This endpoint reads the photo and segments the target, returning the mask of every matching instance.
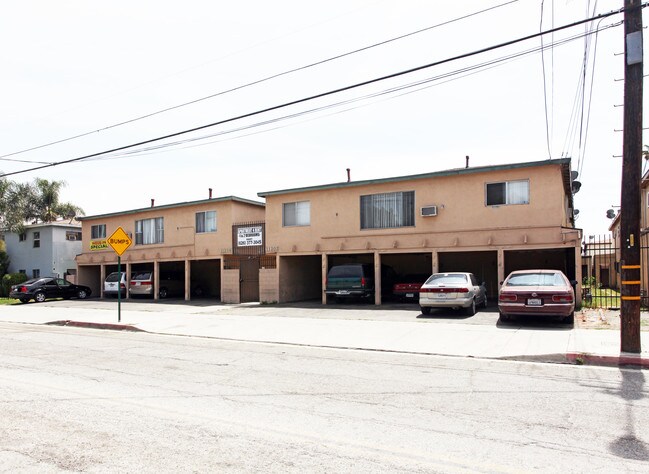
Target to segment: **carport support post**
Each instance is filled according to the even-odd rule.
[[[381,270],[381,256],[378,252],[374,252],[374,270],[375,276],[374,274],[375,300],[375,305],[381,305],[381,294],[382,282],[381,275],[382,277]]]
[[[321,282],[322,290],[322,304],[327,304],[327,296],[325,292],[324,291],[326,288],[327,275],[328,265],[328,259],[327,254],[322,253],[322,274],[321,278],[322,278]]]
[[[117,278],[118,285],[118,289],[117,293],[118,297],[118,323],[121,322],[121,256],[118,255],[117,259],[118,261],[118,280]]]

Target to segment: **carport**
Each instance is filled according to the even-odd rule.
[[[512,271],[531,269],[549,269],[560,270],[567,276],[569,280],[576,280],[575,247],[568,248],[543,249],[525,250],[508,250],[504,251],[504,259],[505,277]]]
[[[101,265],[79,265],[78,268],[77,283],[85,285],[91,288],[92,296],[99,297],[103,290],[103,284],[101,272]]]
[[[191,261],[190,268],[191,273],[190,282],[192,297],[217,298],[221,297],[221,259],[207,259],[205,260],[197,260]]]
[[[438,257],[439,263],[438,268],[438,272],[442,273],[449,272],[466,272],[473,273],[480,282],[485,282],[486,284],[488,298],[492,299],[497,298],[499,286],[498,283],[498,251],[467,251],[465,252],[439,252]]]
[[[279,263],[278,271],[279,283],[279,302],[291,302],[313,300],[319,300],[322,296],[322,257],[319,255],[301,255],[297,256],[279,256]]]

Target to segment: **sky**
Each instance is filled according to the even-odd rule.
[[[83,208],[86,216],[149,207],[151,198],[159,205],[206,199],[210,187],[215,197],[233,195],[262,202],[256,193],[346,181],[348,167],[354,181],[464,168],[466,155],[473,167],[570,157],[582,187],[575,196],[576,224],[586,235],[607,233],[610,223],[605,211],[620,204],[624,70],[622,14],[459,59],[451,59],[621,8],[624,1],[544,0],[347,0],[309,1],[290,0],[234,2],[217,0],[153,1],[26,0],[4,3],[0,23],[2,74],[0,96],[0,175],[24,183],[38,178],[66,181],[60,197]],[[220,122],[224,123],[112,154],[26,172],[29,168],[95,154]],[[285,107],[278,106],[431,64],[414,72]]]

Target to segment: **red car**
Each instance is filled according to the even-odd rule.
[[[563,321],[571,324],[574,323],[575,295],[572,282],[559,270],[522,270],[513,272],[503,281],[499,294],[498,302],[501,321],[505,321],[514,316],[524,315],[537,316],[548,316],[561,317]]]
[[[392,293],[395,298],[402,301],[407,301],[418,302],[419,298],[420,288],[427,279],[429,275],[421,274],[411,274],[397,279],[397,283],[394,284]]]

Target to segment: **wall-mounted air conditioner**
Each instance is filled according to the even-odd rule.
[[[421,216],[423,217],[427,217],[436,216],[437,214],[437,206],[433,205],[431,206],[425,206],[421,208]]]

